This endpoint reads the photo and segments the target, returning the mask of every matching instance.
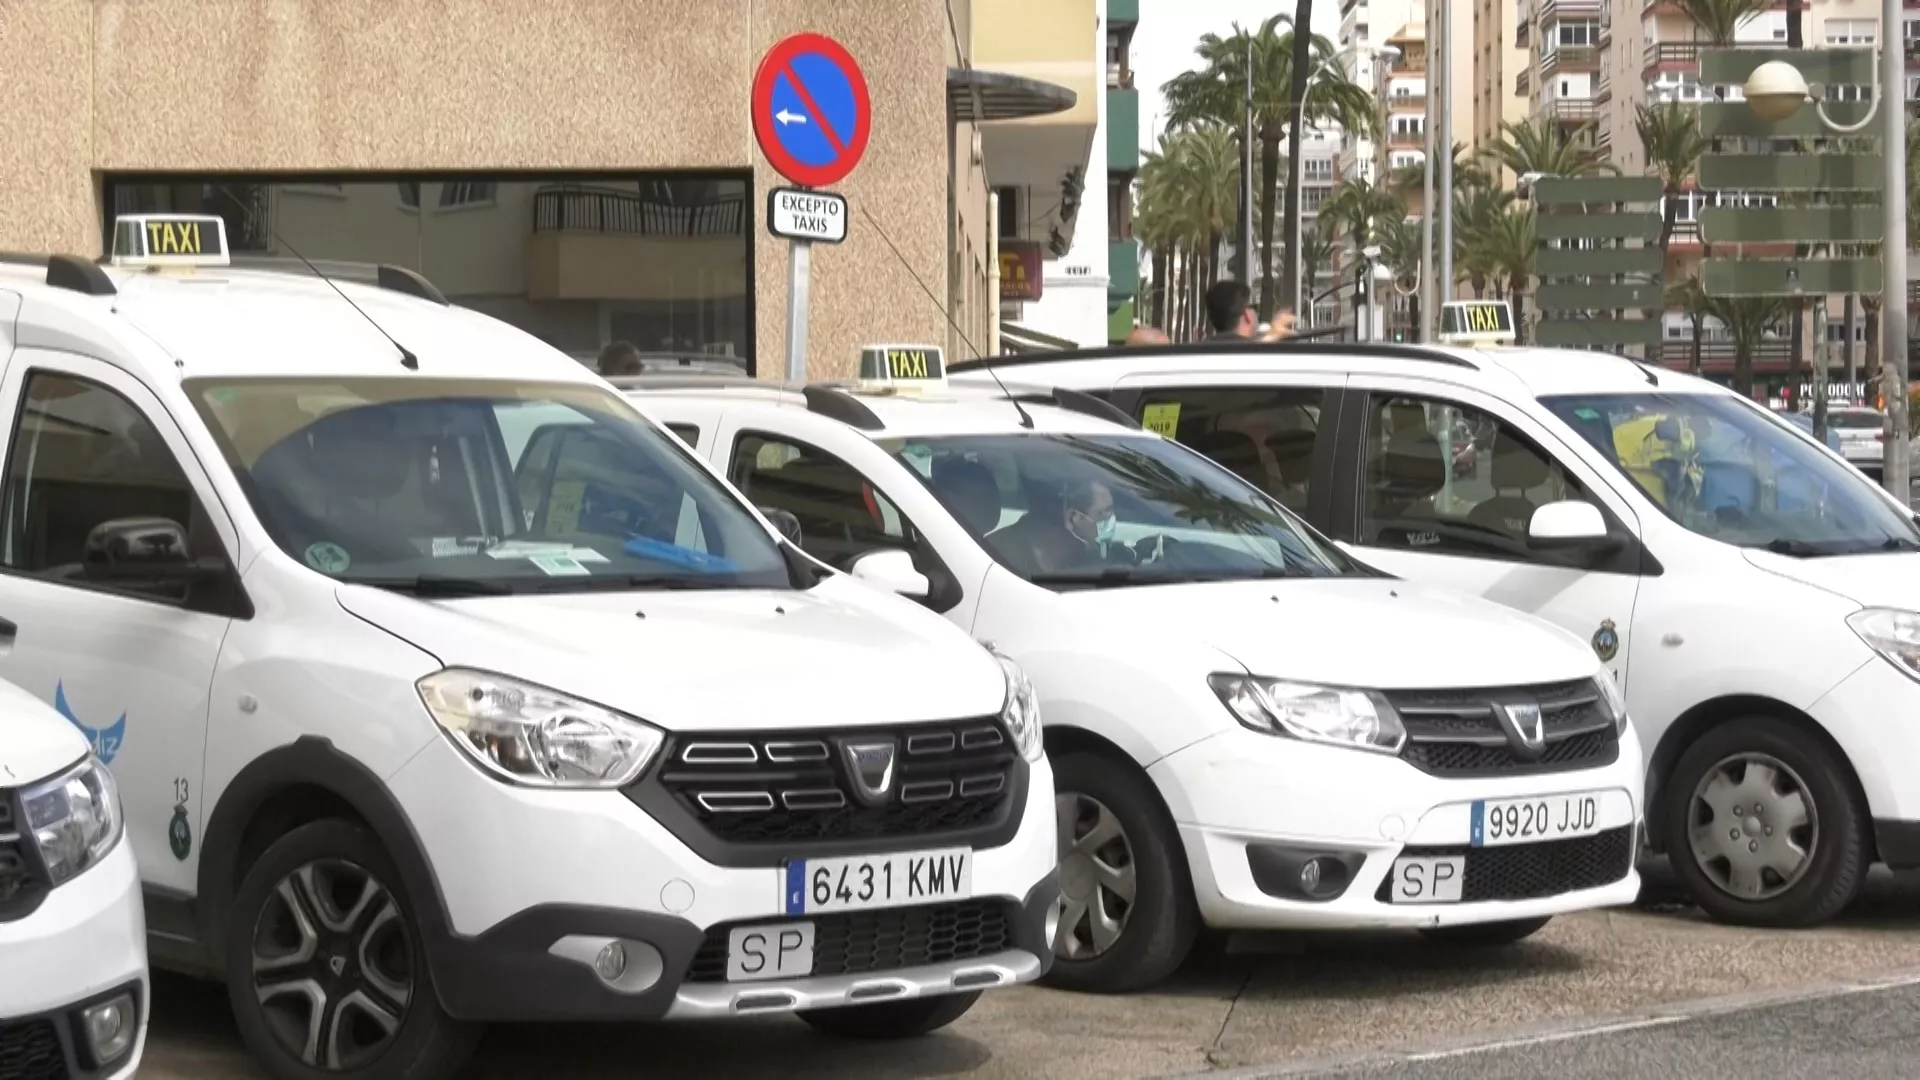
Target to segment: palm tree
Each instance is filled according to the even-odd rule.
[[[1302,231],[1303,250],[1302,283],[1306,294],[1300,298],[1300,314],[1310,315],[1310,306],[1319,294],[1319,282],[1322,270],[1332,267],[1337,245],[1337,225],[1323,215],[1316,219],[1314,228]]]
[[[1519,176],[1531,173],[1557,177],[1575,177],[1619,172],[1590,141],[1570,138],[1552,118],[1543,117],[1520,122],[1507,121],[1501,124],[1502,136],[1482,152],[1486,158]]]
[[[1251,32],[1236,25],[1232,36],[1203,35],[1195,51],[1204,66],[1177,76],[1163,86],[1171,127],[1218,125],[1237,131],[1243,122],[1250,52],[1255,136],[1259,143],[1259,207],[1255,220],[1261,225],[1262,267],[1265,280],[1274,281],[1274,203],[1282,157],[1279,143],[1284,132],[1290,139],[1285,220],[1290,227],[1300,212],[1293,199],[1294,172],[1297,168],[1299,125],[1292,124],[1293,102],[1307,96],[1302,113],[1308,124],[1335,123],[1354,133],[1373,133],[1381,122],[1371,95],[1348,79],[1338,66],[1324,62],[1335,54],[1332,43],[1303,29],[1297,41],[1293,21],[1276,14]],[[1261,315],[1270,316],[1274,306],[1274,290],[1263,290]],[[1317,70],[1321,72],[1309,97],[1298,84]],[[1285,280],[1293,281],[1293,258],[1290,254]],[[1296,77],[1295,63],[1306,64]]]
[[[1708,141],[1702,133],[1697,110],[1679,102],[1636,105],[1635,128],[1641,142],[1648,167],[1661,181],[1663,190],[1662,222],[1659,243],[1664,258],[1673,232],[1679,203],[1684,196],[1686,184],[1695,178],[1701,157],[1706,152]]]
[[[1705,319],[1709,313],[1709,300],[1704,290],[1698,273],[1670,285],[1666,288],[1665,303],[1667,307],[1678,308],[1685,313],[1691,325],[1692,333],[1688,373],[1697,376],[1701,374]]]
[[[1745,396],[1751,396],[1753,383],[1752,371],[1754,352],[1767,333],[1786,313],[1786,304],[1778,298],[1742,297],[1708,297],[1706,304],[1708,313],[1714,316],[1728,331],[1735,351],[1733,390]]]
[[[1454,200],[1454,265],[1456,273],[1464,277],[1477,298],[1484,298],[1488,287],[1498,269],[1486,258],[1486,252],[1474,243],[1474,238],[1484,235],[1493,228],[1496,219],[1504,215],[1516,199],[1512,192],[1489,186],[1474,186],[1456,190]]]
[[[1142,193],[1136,231],[1152,252],[1156,277],[1167,283],[1155,289],[1167,289],[1177,278],[1180,289],[1168,292],[1157,303],[1169,334],[1179,338],[1198,325],[1199,296],[1216,273],[1217,252],[1237,209],[1239,181],[1238,153],[1231,131],[1217,125],[1181,130],[1162,138],[1160,149],[1147,154],[1141,170]]]
[[[1452,179],[1456,194],[1464,188],[1472,187],[1493,186],[1493,177],[1477,163],[1463,144],[1455,143],[1452,152]],[[1389,173],[1388,186],[1398,193],[1409,195],[1424,192],[1426,165],[1424,161],[1395,168]]]
[[[1682,15],[1695,26],[1710,44],[1720,47],[1730,47],[1735,44],[1738,29],[1753,17],[1771,9],[1773,0],[1672,0]]]
[[[1516,343],[1525,343],[1524,298],[1534,273],[1534,265],[1538,244],[1533,206],[1527,205],[1509,208],[1485,223],[1484,229],[1472,238],[1468,249],[1477,252],[1491,272],[1497,295],[1503,293],[1511,300],[1516,332]]]

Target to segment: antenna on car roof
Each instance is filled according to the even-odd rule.
[[[268,232],[275,242],[289,251],[318,278],[325,283],[396,348],[400,355],[402,365],[409,370],[419,370],[418,356],[399,342],[316,266],[268,225]],[[254,209],[248,207],[224,187],[217,187],[218,191],[242,211],[252,221],[255,217]]]

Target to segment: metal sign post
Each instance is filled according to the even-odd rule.
[[[799,383],[805,380],[812,243],[838,244],[846,238],[848,209],[842,196],[804,189],[830,186],[847,176],[862,158],[870,135],[871,109],[867,84],[858,64],[841,44],[823,35],[802,32],[780,40],[767,52],[756,73],[750,98],[755,141],[773,169],[802,189],[775,189],[768,194],[768,231],[789,241],[786,378]]]

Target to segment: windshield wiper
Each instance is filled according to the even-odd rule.
[[[642,575],[603,575],[571,577],[541,583],[531,591],[543,593],[591,591],[658,590],[722,590],[742,587],[729,578],[714,576]]]
[[[424,574],[409,578],[373,579],[342,579],[344,583],[360,585],[422,597],[462,597],[510,595],[516,591],[512,584],[504,581],[430,574]]]
[[[1920,543],[1908,538],[1892,537],[1880,542],[1844,540],[1818,542],[1784,539],[1773,540],[1763,546],[1765,551],[1797,558],[1814,558],[1901,551],[1920,551]]]

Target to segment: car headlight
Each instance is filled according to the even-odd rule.
[[[1260,733],[1396,755],[1406,741],[1406,731],[1395,711],[1382,695],[1370,691],[1325,686],[1244,675],[1216,674],[1209,677],[1209,684],[1241,725]]]
[[[1616,734],[1623,735],[1628,727],[1628,712],[1626,702],[1615,677],[1609,672],[1604,670],[1593,680],[1604,707],[1615,723]]]
[[[1006,680],[1007,696],[1001,712],[1001,719],[1011,734],[1018,749],[1027,761],[1036,761],[1042,756],[1043,746],[1040,710],[1036,692],[1031,682],[1016,662],[989,645],[988,650],[1000,665]]]
[[[91,754],[84,762],[53,779],[25,789],[21,794],[26,826],[56,887],[101,861],[123,837],[124,821],[116,784],[108,770]]]
[[[422,678],[416,686],[428,711],[450,737],[484,769],[509,782],[549,788],[616,788],[631,782],[655,755],[664,738],[657,729],[626,715],[539,686],[494,673],[463,669],[447,669]]]
[[[1890,608],[1866,608],[1847,617],[1847,624],[1871,648],[1909,677],[1920,680],[1920,613]]]

